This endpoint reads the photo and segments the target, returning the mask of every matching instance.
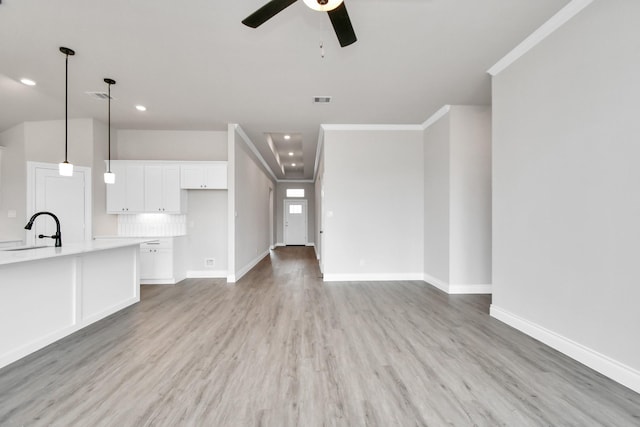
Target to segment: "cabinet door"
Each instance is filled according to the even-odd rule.
[[[148,165],[144,167],[144,208],[146,212],[162,212],[163,207],[162,198],[162,180],[162,166],[158,165]]]
[[[144,167],[140,164],[127,164],[126,167],[125,180],[126,190],[126,209],[127,213],[135,213],[144,212]],[[118,177],[116,174],[116,184],[118,181]]]
[[[156,249],[148,248],[140,248],[140,279],[151,279],[155,278],[155,253]]]
[[[181,199],[180,176],[180,167],[177,165],[168,165],[162,167],[162,211],[166,213],[181,213]]]
[[[204,187],[210,189],[227,189],[227,163],[217,163],[215,164],[211,164],[203,165],[204,171]]]
[[[111,163],[111,170],[115,175],[116,179],[114,184],[110,184],[106,185],[106,205],[107,213],[112,213],[116,214],[125,213],[126,205],[126,195],[127,191],[126,178],[126,166],[113,160]]]
[[[200,165],[180,165],[180,185],[182,189],[199,189],[203,188],[204,182],[203,171],[203,167]]]
[[[173,250],[170,248],[162,248],[156,249],[155,256],[155,272],[154,270],[155,279],[169,279],[173,277]]]

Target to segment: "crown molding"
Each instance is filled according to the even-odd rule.
[[[445,116],[450,110],[452,106],[447,104],[442,107],[438,110],[435,113],[422,123],[421,128],[423,130],[425,130],[435,123],[441,118]]]
[[[487,73],[494,77],[512,64],[547,37],[558,29],[575,16],[581,11],[593,2],[593,0],[573,0],[553,16],[489,69]]]
[[[320,128],[324,131],[399,131],[419,131],[423,129],[420,125],[403,124],[397,125],[399,124],[322,124]]]

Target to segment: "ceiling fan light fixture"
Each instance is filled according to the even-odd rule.
[[[329,11],[333,10],[342,4],[344,0],[303,0],[306,5],[310,8],[317,11]]]

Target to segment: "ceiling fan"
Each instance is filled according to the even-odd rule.
[[[307,6],[318,11],[326,11],[328,14],[341,47],[345,47],[357,41],[357,39],[343,0],[303,0]],[[256,28],[264,23],[298,0],[271,0],[259,9],[242,21],[242,23],[252,28]]]

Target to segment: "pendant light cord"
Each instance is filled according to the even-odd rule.
[[[65,62],[65,158],[64,162],[67,163],[68,161],[68,142],[67,144],[68,138],[68,58],[69,54],[67,52]]]
[[[111,106],[110,108],[111,101],[111,97],[110,93],[111,87],[111,83],[109,83],[108,86],[108,173],[111,173],[110,166],[111,157],[110,140],[111,140],[110,135],[110,131],[111,125],[110,127],[111,119]]]

